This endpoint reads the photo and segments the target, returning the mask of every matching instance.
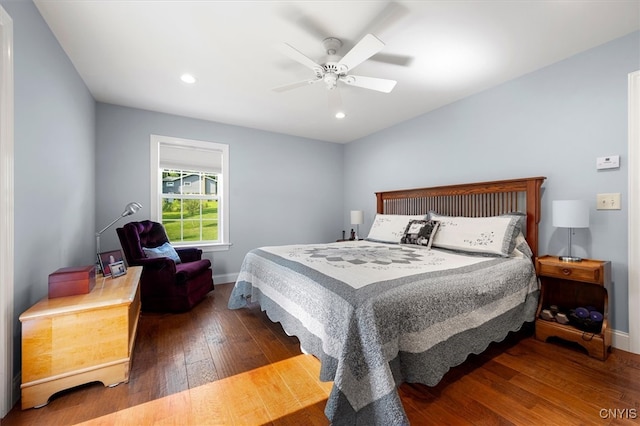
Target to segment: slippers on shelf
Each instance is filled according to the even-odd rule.
[[[550,309],[543,309],[540,314],[540,318],[547,321],[553,321],[555,318],[553,314],[551,313]]]
[[[565,313],[559,312],[555,317],[557,322],[564,325],[569,324],[570,321],[568,317]]]
[[[568,316],[564,313],[559,311],[558,307],[556,305],[552,305],[547,309],[543,309],[540,314],[540,318],[544,320],[551,321],[556,321],[561,324],[568,324],[569,320]]]

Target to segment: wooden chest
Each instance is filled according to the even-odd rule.
[[[97,381],[109,387],[129,380],[129,372],[141,306],[139,281],[143,267],[135,266],[129,269],[127,274],[113,279],[106,279],[99,275],[95,288],[87,294],[55,298],[44,298],[19,316],[22,326],[22,368],[21,401],[22,409],[46,405],[52,395],[62,390]]]
[[[49,275],[48,284],[48,297],[53,298],[84,294],[88,294],[94,288],[96,281],[96,270],[95,265],[88,265],[90,266],[68,267],[59,269]]]

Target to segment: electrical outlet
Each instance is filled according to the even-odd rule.
[[[620,203],[620,193],[604,193],[602,194],[597,194],[597,210],[621,210]]]

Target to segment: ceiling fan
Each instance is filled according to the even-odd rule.
[[[329,90],[335,89],[339,82],[358,87],[388,93],[392,91],[396,84],[395,80],[361,76],[350,74],[353,69],[383,49],[385,44],[372,34],[367,34],[346,54],[341,59],[336,55],[343,42],[335,37],[325,38],[322,42],[328,56],[325,64],[319,64],[285,42],[277,46],[280,52],[297,62],[311,69],[316,75],[312,78],[274,88],[277,93],[308,85],[314,84],[323,81]]]

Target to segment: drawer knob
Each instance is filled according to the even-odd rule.
[[[571,274],[571,270],[567,268],[563,268],[562,271],[563,274],[568,276],[569,275]]]

